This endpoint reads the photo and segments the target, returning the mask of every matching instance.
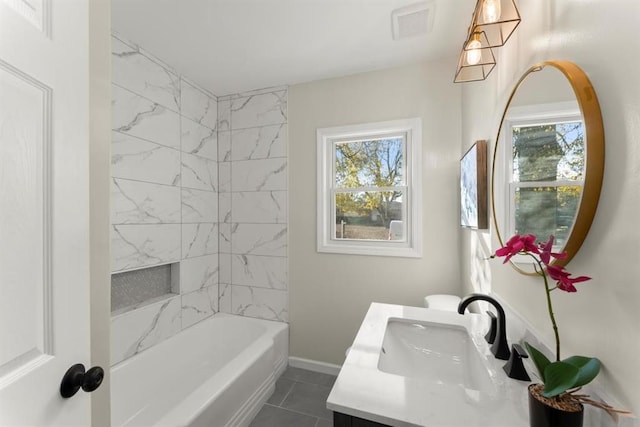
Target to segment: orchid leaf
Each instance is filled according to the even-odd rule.
[[[576,382],[580,376],[580,372],[579,368],[571,364],[562,361],[550,363],[545,369],[545,386],[542,395],[548,398],[556,396],[574,387]]]
[[[579,376],[576,380],[574,385],[570,388],[580,387],[592,381],[598,374],[600,370],[600,362],[597,358],[593,358],[581,356],[573,356],[563,360],[563,362],[574,366],[579,369]]]
[[[527,342],[524,342],[525,346],[535,365],[539,373],[543,383],[546,383],[545,374],[545,370],[547,366],[551,363],[547,357],[542,353],[532,346]]]

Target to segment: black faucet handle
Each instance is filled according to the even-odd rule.
[[[512,351],[510,357],[508,361],[503,368],[506,373],[508,377],[519,380],[526,381],[531,381],[522,360],[524,358],[528,358],[528,354],[526,352],[523,347],[518,344],[512,344]]]
[[[512,345],[512,349],[516,354],[517,352],[518,357],[523,358],[527,358],[529,357],[528,354],[524,348],[520,345],[516,343],[515,343],[513,344]]]
[[[490,344],[493,344],[496,338],[497,332],[497,319],[496,315],[492,312],[488,310],[487,309],[486,314],[488,314],[490,318],[490,328],[486,335],[485,336],[486,341]]]

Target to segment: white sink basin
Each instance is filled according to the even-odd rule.
[[[443,384],[459,385],[467,389],[488,392],[492,391],[493,385],[489,372],[482,362],[481,357],[466,328],[456,325],[429,322],[397,318],[389,318],[386,327],[378,363],[378,369],[388,373]]]
[[[327,400],[327,409],[395,427],[528,427],[527,395],[526,382],[508,379],[503,369],[505,361],[494,358],[484,338],[488,326],[488,316],[471,313],[460,315],[455,312],[388,304],[372,303],[363,321]]]

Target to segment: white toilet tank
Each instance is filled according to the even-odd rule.
[[[446,311],[457,311],[461,298],[455,295],[441,294],[436,294],[432,295],[429,295],[424,298],[424,306],[427,308]]]

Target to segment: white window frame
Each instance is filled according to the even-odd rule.
[[[396,120],[317,129],[317,252],[380,256],[388,256],[418,258],[422,257],[422,197],[421,190],[422,174],[421,170],[422,148],[422,125],[420,117]],[[403,204],[404,213],[403,220],[403,240],[344,240],[335,238],[335,208],[333,195],[335,191],[335,152],[334,145],[338,142],[350,139],[378,138],[390,134],[405,134],[404,166],[405,170],[405,189]],[[376,191],[385,190],[386,187],[375,187]]]
[[[504,189],[501,202],[497,205],[502,207],[503,217],[503,224],[507,224],[506,234],[502,239],[507,239],[515,233],[515,187],[546,186],[551,186],[555,187],[565,185],[584,187],[584,181],[557,181],[549,182],[541,181],[529,183],[513,182],[513,162],[512,153],[513,127],[515,126],[582,121],[583,119],[578,103],[574,101],[562,102],[515,107],[510,108],[509,115],[505,117],[500,144],[502,148],[498,164],[503,164],[502,185],[494,187]],[[523,255],[516,255],[511,260],[517,264],[530,264],[532,259]],[[548,236],[536,236],[545,241]]]

